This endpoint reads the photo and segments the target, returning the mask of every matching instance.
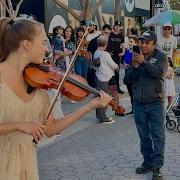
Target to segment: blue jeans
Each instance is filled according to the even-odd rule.
[[[140,142],[141,152],[143,156],[145,165],[146,164],[152,164],[154,169],[155,168],[159,168],[163,166],[164,158],[165,138],[165,126],[164,128],[165,112],[164,103],[162,102],[152,102],[154,103],[146,104],[142,104],[134,103],[134,109],[135,121],[138,132],[140,138]]]
[[[86,79],[87,79],[87,75],[89,64],[87,60],[83,57],[82,56],[78,56],[76,59],[75,64],[75,73],[79,75],[80,75]]]

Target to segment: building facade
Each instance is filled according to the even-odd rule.
[[[36,16],[38,20],[39,21],[45,24],[46,29],[48,32],[49,26],[54,16],[59,15],[66,23],[71,25],[74,27],[79,25],[79,21],[78,21],[71,16],[68,12],[60,7],[59,7],[51,0],[24,0],[20,8],[19,14],[32,14]],[[119,19],[122,23],[123,28],[124,26],[124,31],[126,34],[126,29],[132,27],[132,26],[136,26],[141,29],[141,25],[145,22],[146,19],[150,18],[151,14],[150,8],[151,6],[150,0],[119,0],[121,8],[120,9],[120,15]],[[94,14],[93,19],[98,25],[101,28],[104,23],[104,22],[108,23],[112,25],[114,24],[114,14],[116,3],[115,5],[115,0],[104,0],[103,5],[98,7],[95,11]],[[64,3],[74,10],[74,11],[79,12],[81,11],[81,7],[79,1],[80,0],[62,0],[63,4]],[[99,0],[91,0],[92,5],[94,6]],[[12,0],[13,5],[15,5],[18,1],[19,0]],[[3,15],[3,13],[5,12],[1,11]]]

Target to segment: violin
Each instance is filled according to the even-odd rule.
[[[55,67],[48,66],[44,65],[30,64],[25,67],[23,74],[24,79],[27,83],[30,86],[31,90],[35,88],[49,89],[50,88],[58,89],[58,87],[64,75],[64,73],[59,70]],[[97,96],[100,96],[100,92],[97,90],[88,85],[87,81],[81,76],[75,74],[69,73],[67,77],[62,86],[61,93],[71,99],[76,101],[80,101],[82,100],[89,95],[89,91]],[[112,100],[109,104],[112,108],[112,110],[114,110],[119,114],[123,114],[125,110],[122,106],[118,106],[115,100]]]
[[[83,78],[77,75],[71,75],[70,72],[76,57],[78,53],[78,51],[88,30],[89,25],[88,25],[82,38],[78,45],[78,46],[66,71],[65,73],[62,72],[57,70],[56,68],[52,68],[51,66],[47,66],[32,64],[27,65],[24,70],[23,77],[24,75],[24,79],[29,85],[29,89],[28,87],[27,93],[31,93],[32,92],[34,88],[45,88],[43,89],[53,88],[57,89],[57,92],[49,108],[46,118],[43,122],[43,125],[46,125],[50,116],[56,101],[58,97],[60,92],[70,98],[77,101],[77,100],[81,100],[85,97],[91,92],[98,96],[100,96],[100,92],[93,88],[89,86],[88,85],[87,81]],[[108,104],[112,106],[112,109],[116,111],[116,113],[123,115],[123,114],[125,110],[122,106],[117,106],[117,103],[113,100]],[[33,142],[35,146],[37,144],[34,138]]]

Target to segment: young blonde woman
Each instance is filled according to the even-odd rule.
[[[5,180],[39,180],[36,155],[36,149],[32,141],[34,138],[36,142],[44,137],[45,135],[49,137],[61,133],[66,128],[78,120],[89,111],[98,107],[105,107],[111,101],[111,97],[102,92],[100,98],[95,98],[75,112],[72,113],[60,119],[55,119],[52,114],[49,119],[46,126],[42,125],[42,122],[46,119],[46,115],[50,102],[48,95],[45,90],[37,89],[28,95],[27,90],[27,84],[24,80],[23,75],[23,70],[27,64],[32,63],[41,64],[46,51],[47,51],[46,42],[46,34],[43,25],[33,20],[25,19],[16,19],[2,18],[0,21],[0,161],[1,159],[0,168],[0,179]]]

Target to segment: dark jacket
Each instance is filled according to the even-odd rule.
[[[99,36],[95,38],[90,41],[88,46],[87,51],[90,51],[93,55],[97,49],[97,40],[99,37]]]
[[[163,77],[167,69],[168,63],[167,56],[161,51],[157,49],[155,49],[151,56],[137,68],[135,68],[132,66],[129,67],[125,76],[124,81],[125,84],[132,84],[134,102],[137,103],[150,103],[164,100],[164,93],[163,88],[164,84]]]

